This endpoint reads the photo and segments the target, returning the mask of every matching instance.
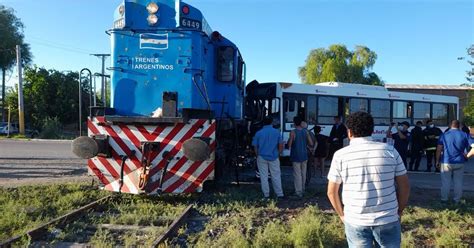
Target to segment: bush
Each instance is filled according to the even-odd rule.
[[[47,117],[42,121],[42,125],[41,132],[39,136],[39,137],[43,139],[57,139],[61,138],[62,129],[62,125],[58,117]]]
[[[344,231],[342,228],[343,224],[338,221],[337,218],[333,218],[330,222],[324,221],[324,214],[320,212],[317,207],[309,206],[294,220],[291,223],[291,228],[290,239],[293,241],[294,247],[339,247],[344,245],[341,239],[341,235],[344,236]]]
[[[270,222],[263,228],[258,231],[255,237],[254,243],[256,247],[263,248],[269,248],[276,247],[280,248],[287,247],[292,247],[292,243],[288,236],[285,225],[279,221],[274,222]]]

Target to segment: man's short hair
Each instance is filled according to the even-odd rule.
[[[301,117],[297,116],[296,115],[293,119],[293,122],[295,126],[300,126],[302,121],[303,121]]]
[[[422,121],[418,121],[417,120],[416,125],[420,125],[418,124],[423,125]]]
[[[426,120],[426,123],[427,125],[433,122],[431,119],[427,119],[429,120]]]
[[[263,123],[264,121],[264,125],[272,125],[273,123],[273,118],[269,116],[267,116],[266,118],[265,116]]]
[[[460,121],[458,120],[453,120],[451,123],[451,128],[459,128],[460,126]]]
[[[318,125],[314,127],[314,132],[316,133],[320,133],[321,131],[321,126]]]
[[[359,111],[360,112],[356,112],[349,115],[346,121],[347,128],[350,129],[354,137],[367,137],[372,135],[374,128],[374,122],[373,118],[370,114],[365,112]]]

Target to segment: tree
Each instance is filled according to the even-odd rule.
[[[468,103],[464,108],[463,110],[464,114],[464,123],[470,126],[474,126],[474,90],[471,90],[469,95],[469,99]],[[472,67],[470,71],[467,71],[467,75],[466,78],[469,83],[463,84],[461,85],[463,86],[474,87],[474,61],[469,61],[468,59],[468,62]],[[467,49],[467,51],[468,55],[472,58],[474,58],[474,44]]]
[[[25,112],[27,123],[40,130],[46,120],[55,118],[63,124],[73,124],[78,123],[78,80],[79,76],[77,72],[71,72],[65,73],[54,70],[49,70],[42,68],[35,67],[33,68],[26,68],[24,74],[24,92]],[[82,113],[84,117],[88,115],[89,99],[90,90],[89,82],[83,82],[82,89],[82,97],[83,109]],[[13,109],[17,109],[18,100],[16,89],[8,92],[7,98],[7,104]],[[14,119],[18,113],[14,112]]]
[[[474,84],[474,61],[472,61],[468,60],[467,62],[469,63],[472,68],[470,69],[472,70],[465,72],[467,73],[466,80],[472,84]],[[474,58],[474,44],[470,46],[471,47],[467,49],[467,54],[472,58]],[[462,57],[461,59],[463,59]]]
[[[299,68],[299,75],[304,83],[309,84],[314,84],[333,81],[338,82],[356,83],[372,85],[383,85],[383,82],[376,73],[370,71],[376,61],[377,57],[376,53],[364,46],[356,46],[354,51],[350,51],[343,45],[336,44],[330,46],[328,49],[324,48],[315,49],[311,51],[306,60],[305,66]]]
[[[13,9],[5,7],[4,5],[0,5],[0,32],[1,36],[0,43],[0,67],[2,74],[2,121],[5,121],[5,85],[6,73],[12,69],[16,62],[16,46],[20,45],[22,56],[22,63],[25,65],[31,61],[32,55],[31,56],[29,45],[24,42],[24,37],[23,30],[24,26],[20,19],[16,17]]]

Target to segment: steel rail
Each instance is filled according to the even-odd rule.
[[[159,245],[164,243],[164,241],[171,237],[175,232],[183,223],[188,217],[191,212],[193,208],[193,204],[190,204],[177,219],[174,220],[172,224],[168,227],[167,231],[161,235],[152,243],[151,247],[155,247],[153,248],[159,247]]]
[[[104,197],[100,199],[86,205],[71,212],[56,218],[40,226],[28,231],[25,233],[11,238],[0,243],[0,248],[6,247],[10,247],[16,242],[20,240],[24,237],[27,236],[33,239],[39,236],[45,232],[49,226],[60,223],[66,223],[71,221],[81,216],[84,212],[97,206],[102,203],[111,199],[116,195],[109,195],[111,196]]]

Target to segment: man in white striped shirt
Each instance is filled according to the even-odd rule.
[[[408,201],[410,188],[404,164],[400,156],[393,146],[382,143],[372,141],[371,137],[374,127],[373,117],[369,114],[364,112],[357,112],[350,115],[347,119],[348,136],[350,140],[350,145],[336,152],[332,161],[328,177],[329,182],[327,194],[335,210],[345,225],[345,232],[349,247],[371,247],[375,244],[382,247],[400,247],[401,237],[400,217]],[[339,187],[343,184],[342,195],[342,202],[339,196]]]

